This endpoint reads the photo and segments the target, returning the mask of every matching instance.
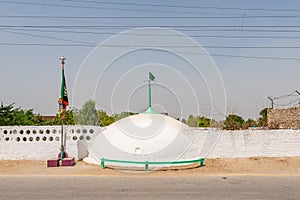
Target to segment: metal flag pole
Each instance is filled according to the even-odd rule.
[[[62,111],[60,115],[61,119],[61,141],[60,156],[60,160],[61,160],[65,157],[64,152],[64,128],[63,130],[64,126],[64,117],[65,113],[63,112],[65,112],[63,102],[61,102],[62,106],[61,104],[62,110],[60,111]],[[65,59],[67,59],[63,56],[59,59],[61,60],[62,70],[64,70]]]
[[[149,78],[148,83],[148,108],[151,109],[152,109],[152,105],[151,92],[151,82],[149,81],[151,81]]]
[[[148,109],[147,107],[146,113],[153,114],[154,112],[152,109],[152,104],[151,89],[151,80],[152,82],[155,78],[154,75],[150,72],[149,72],[148,87]]]

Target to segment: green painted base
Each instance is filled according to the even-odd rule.
[[[152,107],[148,107],[146,111],[142,113],[149,114],[155,114],[155,113],[152,109]]]

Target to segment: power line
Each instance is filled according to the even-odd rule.
[[[192,6],[178,5],[156,4],[134,3],[111,2],[99,1],[83,1],[67,0],[70,2],[74,2],[79,3],[83,2],[87,3],[108,4],[112,5],[133,6],[145,6],[165,8],[195,9],[199,9],[208,10],[206,9],[215,10],[236,10],[244,12],[247,11],[259,11],[282,12],[299,12],[300,10],[298,9],[286,9],[264,8],[251,8],[229,7],[207,6]],[[123,8],[101,7],[90,6],[86,6],[60,4],[38,3],[30,2],[12,1],[4,0],[0,0],[0,2],[12,4],[29,5],[41,6],[56,7],[78,8],[91,9],[110,10],[123,11],[147,12],[155,12],[174,13],[182,13],[189,14],[193,12],[191,11],[185,11],[187,12],[181,11],[163,10],[143,9]],[[194,12],[197,13],[199,12]]]
[[[235,16],[56,16],[36,15],[0,15],[0,18],[19,18],[40,19],[232,19],[253,18],[300,18],[300,16],[298,15],[255,15]]]
[[[259,56],[246,56],[240,55],[220,54],[204,54],[189,52],[179,51],[177,50],[173,52],[188,54],[203,55],[207,56],[208,55],[217,57],[221,57],[240,58],[250,59],[269,60],[283,60],[300,61],[300,58],[288,57],[283,57]],[[12,43],[0,42],[0,45],[17,46],[34,46],[53,47],[96,47],[95,45],[83,44],[59,44],[39,43]],[[125,48],[135,49],[137,48],[122,46],[120,47]],[[107,46],[104,46],[104,47],[108,47]],[[111,47],[112,46],[108,46],[109,47]]]
[[[150,36],[171,37],[183,37],[204,38],[215,38],[236,39],[300,39],[300,36],[284,36],[256,35],[235,35],[237,36],[229,35],[188,35],[168,34],[162,34],[148,33],[150,34],[144,33],[122,33],[122,35],[135,36]],[[4,29],[7,30],[11,30],[36,32],[55,33],[66,33],[85,34],[106,35],[110,35],[117,34],[120,32],[105,32],[85,31],[65,30],[58,30],[32,29],[12,28]]]
[[[300,46],[220,46],[208,45],[204,45],[200,47],[202,47],[208,49],[300,49]],[[0,44],[5,45],[9,45],[24,46],[28,45],[29,46],[69,46],[88,47],[96,47],[96,43],[73,44],[56,44],[36,43],[12,43],[2,42]],[[139,45],[102,45],[102,47],[117,48],[150,48],[149,46]],[[154,45],[153,48],[200,48],[196,46],[180,45]],[[72,41],[75,42],[82,43],[84,42]]]
[[[296,33],[300,32],[300,25],[291,25],[283,26],[285,25],[277,26],[270,26],[266,25],[262,26],[243,26],[243,27],[235,25],[221,26],[223,25],[206,25],[208,26],[200,25],[157,25],[149,27],[150,26],[143,26],[143,27],[135,25],[0,25],[0,28],[15,28],[38,29],[65,29],[63,30],[70,29],[92,29],[90,30],[118,29],[123,30],[121,29],[144,28],[171,28],[176,29],[180,31],[185,31],[212,32],[212,31],[217,32],[264,32],[285,33],[283,32],[292,33]],[[288,29],[273,29],[275,28],[290,28]],[[260,29],[251,29],[253,28],[262,28]]]
[[[30,5],[37,6],[58,7],[70,8],[85,9],[101,10],[120,11],[142,12],[157,13],[157,12],[160,13],[162,12],[167,13],[176,13],[187,14],[194,13],[190,11],[183,12],[185,11],[180,11],[162,10],[145,9],[141,9],[123,8],[118,8],[106,7],[100,6],[102,7],[88,6],[81,6],[73,5],[67,4],[69,5],[62,4],[58,4],[40,3],[28,2],[14,1],[0,0],[0,2],[5,3],[12,4],[27,5],[32,6]],[[195,13],[197,13],[197,12],[193,12]]]
[[[26,33],[22,33],[13,31],[5,30],[0,30],[0,31],[5,32],[16,34],[23,35],[25,35],[37,37],[48,39],[53,39],[62,41],[66,41],[71,42],[83,44],[89,44],[94,45],[94,43],[85,42],[79,41],[68,39],[63,39],[55,37],[45,36],[38,35],[34,34]]]
[[[129,3],[115,2],[101,1],[83,0],[77,1],[79,0],[63,0],[61,1],[74,2],[80,3],[82,2],[89,3],[104,4],[115,5],[134,6],[140,6],[159,7],[174,8],[178,8],[183,9],[181,8],[188,9],[207,9],[226,10],[231,10],[250,11],[268,11],[287,12],[299,12],[300,10],[298,9],[284,9],[264,8],[248,8],[232,7],[228,7],[208,6],[196,6],[176,5],[159,4],[133,3]]]
[[[19,28],[17,27],[26,28],[139,28],[142,26],[136,25],[0,25],[0,27],[7,28]],[[154,27],[163,28],[191,28],[241,28],[241,26],[239,25],[157,25]],[[244,25],[243,28],[300,28],[300,25]]]
[[[164,34],[148,33],[150,34],[144,33],[122,33],[122,35],[139,36],[146,36],[175,37],[197,37],[202,38],[200,37],[209,38],[218,38],[239,39],[244,39],[246,38],[253,39],[300,39],[300,36],[280,36],[260,35],[210,35],[188,35],[168,34]],[[7,28],[4,30],[12,30],[23,31],[38,32],[53,33],[51,32],[58,33],[65,33],[86,34],[107,35],[117,34],[120,32],[102,32],[88,31],[62,30],[58,30],[38,29],[16,28]],[[183,30],[186,31],[193,31],[191,30]]]

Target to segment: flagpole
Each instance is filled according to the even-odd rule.
[[[151,91],[151,86],[150,79],[148,81],[148,108],[151,109],[152,107]]]
[[[152,104],[151,89],[151,80],[152,82],[155,78],[151,72],[149,72],[148,87],[148,107],[145,113],[152,114],[155,112],[152,110]]]
[[[63,131],[64,125],[64,117],[65,113],[63,112],[65,112],[63,108],[62,110],[62,113],[60,114],[61,120],[61,141],[60,156],[60,160],[61,160],[65,157],[64,152],[64,129]],[[62,56],[60,59],[61,60],[62,70],[64,70],[65,58],[66,60],[66,58]]]

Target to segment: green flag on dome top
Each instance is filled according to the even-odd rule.
[[[149,73],[149,80],[153,81],[155,79],[154,75],[150,72]]]

